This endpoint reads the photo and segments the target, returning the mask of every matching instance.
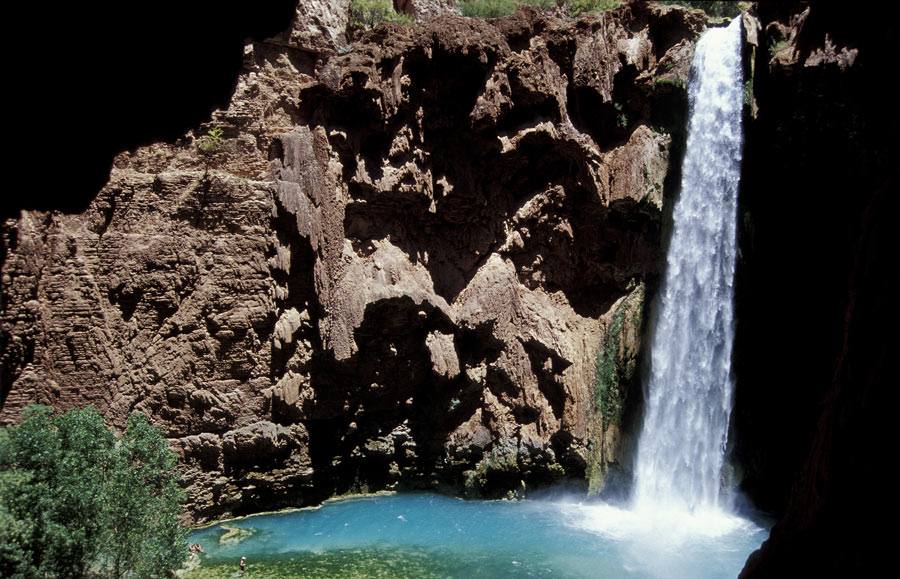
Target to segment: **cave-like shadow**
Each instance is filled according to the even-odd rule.
[[[304,409],[309,437],[309,450],[314,470],[316,492],[325,496],[353,491],[382,489],[399,482],[402,474],[403,484],[431,486],[449,434],[472,416],[481,403],[481,390],[470,382],[464,372],[452,377],[439,374],[433,369],[426,339],[429,333],[436,332],[453,335],[454,348],[462,366],[493,361],[502,347],[493,337],[490,327],[459,329],[439,310],[427,303],[417,304],[409,296],[378,301],[368,305],[362,322],[354,334],[358,350],[351,358],[339,362],[319,350],[310,366],[310,384],[315,396]]]

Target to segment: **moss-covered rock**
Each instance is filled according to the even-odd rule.
[[[638,386],[635,379],[641,343],[641,331],[643,326],[646,289],[644,284],[640,283],[625,297],[615,303],[606,316],[606,332],[598,349],[594,388],[594,402],[592,407],[591,434],[587,447],[587,469],[589,492],[595,495],[603,489],[610,466],[618,463],[622,448],[622,423],[627,411],[639,397],[635,396],[633,390]]]

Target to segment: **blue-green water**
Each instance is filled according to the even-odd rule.
[[[185,574],[185,578],[229,577],[236,573],[241,556],[247,557],[247,577],[433,577],[486,578],[529,577],[564,578],[648,578],[653,577],[736,578],[748,555],[767,537],[768,531],[755,523],[719,512],[691,517],[648,513],[639,514],[600,503],[589,504],[561,501],[467,501],[430,494],[396,494],[331,501],[318,508],[247,517],[194,531],[188,541],[201,544],[204,550],[199,566]],[[222,526],[243,531],[241,540],[219,542],[230,531]]]

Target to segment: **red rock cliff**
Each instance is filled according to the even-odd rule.
[[[565,477],[601,484],[607,468],[621,458],[622,401],[630,396],[647,288],[653,286],[661,265],[661,226],[666,178],[678,170],[669,160],[683,138],[684,86],[694,41],[705,25],[702,17],[679,8],[636,3],[568,22],[528,10],[493,22],[445,16],[414,27],[382,26],[346,47],[347,3],[299,3],[291,29],[269,40],[246,45],[243,69],[228,106],[186,136],[118,154],[107,183],[83,213],[25,211],[3,225],[3,422],[14,421],[23,405],[36,401],[62,408],[94,404],[120,426],[130,411],[142,411],[163,428],[182,457],[194,520],[318,500],[336,493],[406,486],[448,486],[474,493],[504,494]],[[604,350],[615,356],[616,388],[595,393],[597,358]],[[224,140],[202,152],[199,145],[218,127]]]

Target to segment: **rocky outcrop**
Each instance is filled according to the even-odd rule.
[[[293,20],[289,29],[271,40],[312,53],[325,52],[332,52],[346,45],[346,31],[350,20],[349,9],[351,0],[337,0],[325,1],[318,0],[310,2],[297,2]]]
[[[663,206],[683,135],[684,83],[694,41],[705,25],[701,15],[678,8],[637,3],[574,21],[556,20],[529,9],[491,22],[444,16],[414,27],[382,25],[345,49],[346,14],[338,3],[299,3],[291,29],[270,41],[250,44],[230,104],[204,125],[174,142],[154,144],[117,155],[108,183],[83,214],[25,212],[3,224],[3,422],[14,421],[25,403],[42,402],[62,408],[94,403],[119,426],[131,411],[142,411],[163,428],[182,458],[194,521],[277,506],[309,504],[337,493],[404,486],[453,489],[502,496],[565,477],[583,481],[589,475],[596,491],[621,451],[620,425],[638,357],[645,297],[660,273]],[[613,385],[598,391],[598,356],[612,356]]]
[[[416,22],[423,23],[441,16],[450,15],[460,15],[460,10],[456,7],[454,3],[446,0],[395,0],[394,5],[398,12],[402,12],[413,16]]]

